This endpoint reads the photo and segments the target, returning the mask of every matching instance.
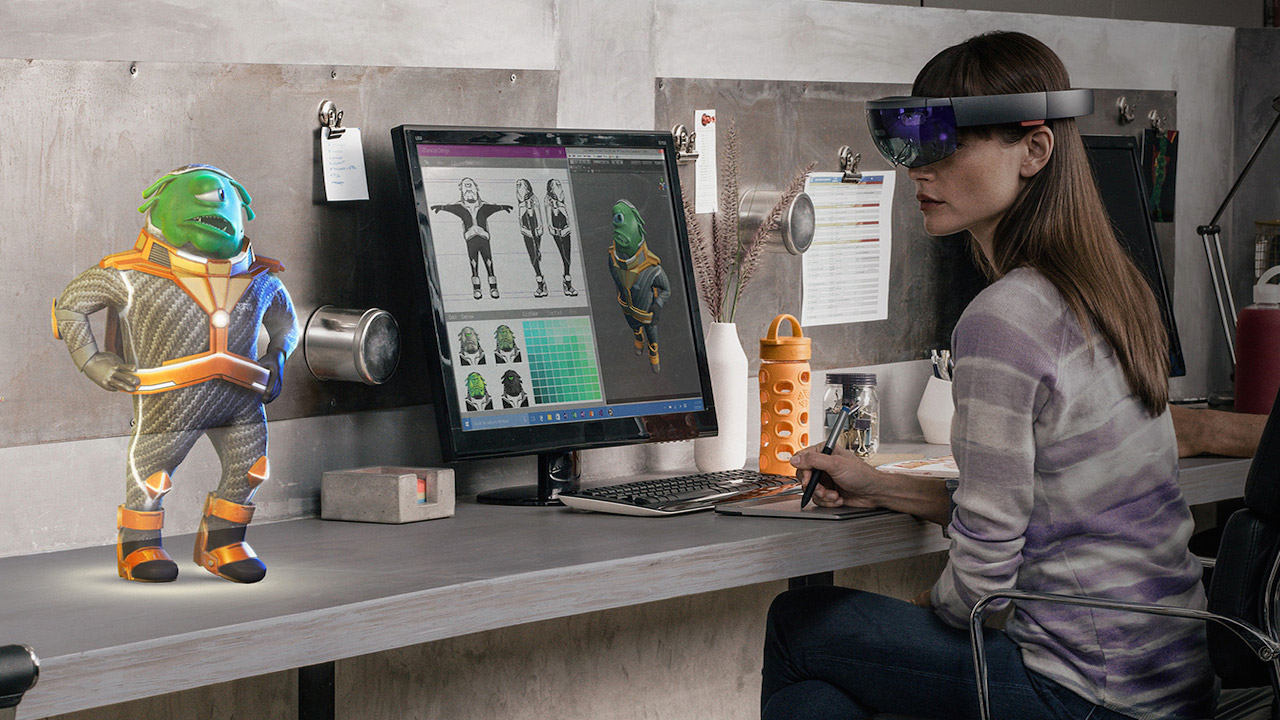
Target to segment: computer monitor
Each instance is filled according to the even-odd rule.
[[[672,137],[667,133],[404,126],[391,131],[412,243],[421,250],[423,272],[416,308],[425,346],[443,457],[447,461],[538,454],[538,484],[482,493],[478,500],[506,504],[557,504],[556,495],[577,489],[576,450],[715,435],[716,421]]]
[[[1148,192],[1140,166],[1138,140],[1132,136],[1100,136],[1087,135],[1083,137],[1103,201],[1119,239],[1147,280],[1155,295],[1168,334],[1171,376],[1184,376],[1186,369],[1170,295],[1164,272],[1159,244],[1149,210]]]

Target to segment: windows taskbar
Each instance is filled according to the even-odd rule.
[[[467,417],[462,419],[462,431],[467,431],[529,426],[656,415],[684,412],[697,412],[704,409],[704,403],[700,398],[682,399],[590,407],[578,407],[567,409],[501,414]]]

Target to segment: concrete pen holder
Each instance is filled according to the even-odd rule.
[[[455,511],[454,471],[448,468],[374,467],[325,472],[322,479],[321,498],[321,515],[322,519],[398,524],[453,516]]]

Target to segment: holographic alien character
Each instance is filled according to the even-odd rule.
[[[178,567],[162,546],[163,498],[171,489],[173,474],[200,436],[208,435],[221,461],[221,481],[207,497],[194,548],[195,562],[214,574],[234,582],[253,583],[265,577],[266,568],[243,538],[254,513],[253,494],[269,476],[265,408],[281,391],[283,366],[298,342],[295,312],[289,295],[276,275],[283,268],[277,261],[255,255],[243,225],[254,217],[247,190],[223,170],[207,165],[187,165],[162,176],[143,192],[145,223],[132,250],[110,255],[72,280],[53,304],[54,334],[65,342],[75,366],[102,389],[133,394],[133,428],[127,451],[125,503],[118,507],[117,569],[124,580],[165,583],[177,579]],[[107,309],[105,348],[100,349],[89,323],[89,315]],[[270,341],[261,356],[258,345],[259,326],[266,329]]]
[[[644,221],[635,206],[624,198],[613,205],[613,243],[609,250],[610,270],[618,291],[617,298],[628,324],[633,331],[636,355],[643,355],[647,349],[652,373],[660,372],[659,348],[657,330],[661,309],[670,297],[670,284],[659,257],[647,248]]]
[[[462,221],[464,238],[469,256],[474,299],[478,300],[483,297],[479,275],[479,262],[483,260],[488,277],[490,296],[496,299],[500,295],[494,270],[490,243],[491,233],[488,224],[490,216],[498,212],[509,212],[513,209],[511,205],[486,203],[481,199],[477,183],[472,178],[464,178],[459,182],[460,202],[451,204],[440,204],[429,206],[432,212],[444,211],[455,215]]]

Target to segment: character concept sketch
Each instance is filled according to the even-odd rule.
[[[522,353],[516,343],[515,335],[509,326],[504,324],[498,326],[495,332],[495,346],[494,355],[496,363],[517,363],[522,362]]]
[[[660,312],[670,296],[670,284],[659,257],[649,250],[646,241],[644,221],[635,206],[625,199],[620,199],[613,206],[613,243],[609,250],[610,270],[618,291],[617,297],[627,322],[634,334],[636,355],[641,355],[648,351],[651,370],[655,373],[661,372],[657,331]]]
[[[101,388],[133,394],[133,431],[128,445],[125,503],[118,507],[117,571],[123,579],[142,582],[167,582],[176,579],[179,568],[162,546],[163,500],[175,471],[200,436],[208,435],[221,462],[221,483],[207,497],[194,549],[195,562],[219,577],[249,584],[263,579],[267,569],[243,538],[254,513],[253,494],[269,476],[265,406],[280,394],[284,363],[298,342],[295,312],[289,295],[276,275],[283,267],[276,261],[255,255],[243,225],[254,217],[247,190],[223,170],[207,165],[187,165],[162,176],[143,192],[145,223],[132,250],[110,255],[72,280],[53,304],[54,334],[64,341],[77,368]],[[99,349],[87,316],[107,309],[105,348]],[[270,339],[263,355],[258,355],[258,327],[265,327]]]
[[[501,376],[503,387],[503,394],[501,400],[503,408],[529,407],[529,398],[523,387],[523,381],[520,375],[515,370],[509,369]]]
[[[462,366],[486,365],[486,356],[480,343],[478,333],[470,326],[465,326],[458,333],[459,348],[459,361]]]
[[[516,189],[519,211],[519,222],[523,239],[536,277],[535,297],[546,297],[548,292],[541,268],[541,246],[543,222],[541,203],[534,194],[530,182],[526,179],[517,179]]]
[[[513,208],[509,205],[486,203],[481,199],[477,183],[472,178],[464,178],[459,182],[460,202],[451,204],[439,204],[430,206],[431,212],[445,211],[457,216],[463,223],[463,235],[469,255],[474,299],[480,300],[483,296],[479,274],[479,263],[482,259],[488,278],[490,296],[496,299],[500,296],[493,265],[491,247],[491,235],[488,224],[490,216],[498,212],[511,212]]]
[[[571,255],[571,234],[568,213],[563,188],[559,180],[554,178],[547,181],[547,204],[550,217],[550,230],[562,258],[563,270],[563,291],[566,296],[576,296],[577,292],[572,283],[570,267]]]
[[[473,411],[494,409],[492,399],[487,389],[487,384],[484,378],[477,372],[471,372],[465,379],[467,394],[465,405],[467,410]]]

